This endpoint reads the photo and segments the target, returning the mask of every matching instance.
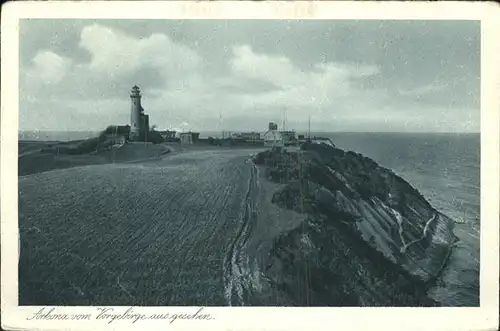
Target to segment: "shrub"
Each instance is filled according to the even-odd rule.
[[[107,131],[105,130],[101,132],[98,137],[97,140],[102,143],[103,142],[107,139],[106,138]]]
[[[101,136],[97,137],[99,138],[91,138],[84,140],[78,144],[75,148],[73,148],[72,154],[78,154],[89,153],[97,149],[101,142],[105,141],[105,135],[103,141]]]

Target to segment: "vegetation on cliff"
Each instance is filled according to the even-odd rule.
[[[286,295],[294,305],[328,306],[434,306],[438,304],[427,297],[430,276],[435,276],[448,255],[451,232],[444,224],[449,224],[425,199],[417,190],[390,170],[379,166],[376,162],[359,154],[320,144],[303,144],[301,151],[291,152],[275,149],[256,154],[254,162],[265,167],[266,174],[271,181],[283,184],[274,194],[272,202],[281,207],[307,215],[307,220],[293,230],[283,233],[275,240],[263,272],[274,287]],[[443,243],[435,244],[434,232],[439,232]]]

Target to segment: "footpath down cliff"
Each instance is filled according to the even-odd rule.
[[[453,221],[433,208],[417,190],[390,170],[382,167],[372,160],[359,154],[320,144],[304,144],[299,151],[289,152],[276,150],[261,152],[254,157],[254,163],[258,165],[270,181],[281,184],[274,193],[272,201],[277,206],[304,215],[304,221],[275,238],[268,255],[261,263],[262,281],[272,288],[283,304],[303,306],[436,306],[440,304],[426,295],[444,268],[456,238],[453,233]]]

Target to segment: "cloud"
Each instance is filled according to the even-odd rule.
[[[406,96],[421,96],[426,94],[435,93],[439,92],[447,88],[447,85],[443,84],[442,84],[433,83],[421,86],[406,90],[402,89],[398,89],[398,93],[401,95]]]
[[[109,124],[126,123],[129,117],[128,92],[131,86],[138,84],[143,92],[143,105],[152,122],[160,127],[186,127],[195,130],[266,128],[268,120],[280,122],[285,108],[289,124],[299,130],[307,127],[307,119],[310,115],[317,130],[395,129],[442,130],[446,123],[468,129],[478,125],[480,117],[454,95],[465,83],[474,85],[472,80],[453,80],[457,86],[443,84],[444,77],[428,75],[413,82],[415,66],[402,66],[388,70],[389,53],[382,58],[357,53],[351,60],[347,57],[350,44],[332,43],[330,49],[316,39],[322,54],[312,56],[316,51],[296,53],[297,43],[292,35],[282,36],[279,47],[261,44],[263,39],[270,41],[271,37],[267,35],[246,38],[242,35],[231,39],[231,29],[225,29],[223,33],[209,40],[199,39],[212,23],[205,23],[203,31],[197,31],[192,23],[182,22],[182,29],[157,28],[148,30],[147,22],[141,23],[141,33],[135,33],[123,20],[115,24],[79,22],[70,39],[64,38],[65,45],[52,33],[51,41],[34,51],[21,53],[21,57],[31,56],[21,62],[20,89],[21,127],[30,128],[43,126],[47,128],[99,129]],[[311,48],[315,45],[305,35],[301,35]],[[430,120],[435,113],[440,113],[439,120]],[[183,34],[191,36],[192,40],[183,40]],[[294,45],[286,44],[288,40],[295,40]],[[43,113],[54,118],[44,118]],[[341,58],[331,55],[342,54]],[[30,35],[24,29],[23,35]]]
[[[231,69],[237,76],[240,75],[244,77],[251,78],[268,82],[280,88],[292,88],[303,83],[305,74],[298,72],[289,59],[282,56],[270,56],[263,54],[257,54],[247,45],[233,47],[233,57],[230,61]]]
[[[152,34],[146,38],[134,38],[126,35],[118,30],[96,24],[90,26],[84,27],[81,33],[79,45],[90,53],[91,61],[88,65],[88,68],[101,74],[116,75],[124,73],[131,73],[143,68],[148,68],[157,69],[167,78],[171,75],[178,76],[197,69],[201,62],[201,59],[198,54],[189,48],[179,44],[174,43],[167,35],[158,33]]]
[[[165,107],[167,101],[162,98],[168,86],[175,92],[191,89],[201,85],[197,73],[202,65],[202,60],[198,54],[186,46],[172,41],[167,35],[157,33],[145,38],[136,38],[128,36],[119,30],[100,25],[94,24],[82,28],[78,45],[90,55],[89,61],[75,62],[52,51],[42,50],[35,54],[29,66],[20,72],[21,111],[26,113],[21,116],[21,126],[40,127],[39,116],[39,112],[45,111],[53,115],[58,111],[63,113],[74,112],[72,117],[65,116],[59,117],[68,121],[67,125],[80,129],[105,125],[112,121],[126,122],[128,118],[128,92],[131,86],[139,83],[147,100],[150,95],[153,105],[159,95],[162,103],[160,109]],[[84,118],[83,114],[88,115],[85,122],[74,121],[75,116],[80,115]],[[51,119],[48,123],[57,129],[57,119]],[[47,107],[52,108],[48,112]]]
[[[355,104],[360,104],[356,101],[368,94],[374,103],[377,92],[382,92],[373,90],[365,91],[358,88],[352,83],[356,80],[376,75],[380,72],[378,67],[374,65],[361,65],[329,62],[315,64],[312,70],[305,70],[295,65],[288,57],[269,55],[255,52],[249,45],[233,47],[233,57],[230,61],[233,80],[238,81],[249,79],[269,84],[273,87],[259,93],[240,93],[234,95],[245,108],[273,109],[279,114],[282,108],[287,107],[287,114],[293,117],[304,116],[304,112],[325,116],[325,120],[330,120],[335,114],[327,111],[333,108],[342,112],[349,109]],[[383,91],[379,97],[384,98]],[[341,102],[343,107],[338,107]]]
[[[341,91],[343,88],[347,88],[351,79],[370,76],[378,74],[379,70],[376,66],[362,65],[355,65],[332,63],[319,63],[315,65],[313,71],[304,71],[292,63],[290,59],[284,56],[277,56],[255,53],[249,45],[242,46],[237,46],[233,48],[233,57],[230,62],[232,70],[235,76],[239,77],[256,79],[273,84],[279,90],[292,92],[306,88],[310,90],[333,93]]]
[[[25,73],[30,79],[42,82],[51,85],[61,82],[68,72],[72,64],[70,59],[61,56],[53,52],[44,50],[37,53],[32,60],[32,65],[28,67]]]
[[[176,88],[191,87],[198,83],[191,73],[197,72],[202,64],[202,60],[198,54],[189,48],[181,44],[173,42],[167,35],[157,33],[145,38],[136,38],[128,36],[119,30],[100,25],[94,24],[82,28],[78,45],[90,55],[89,61],[79,62],[72,61],[52,51],[39,51],[32,60],[33,65],[21,72],[21,85],[32,94],[37,92],[41,97],[47,93],[56,95],[61,99],[114,99],[125,96],[129,88],[135,84],[139,84],[153,94],[159,90],[163,90],[169,82],[175,82]],[[56,85],[44,87],[45,84]]]

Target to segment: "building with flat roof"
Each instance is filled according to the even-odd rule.
[[[241,139],[248,142],[257,141],[261,139],[261,135],[259,132],[255,132],[253,131],[251,132],[246,132],[236,133],[232,134],[232,137],[237,139]]]
[[[200,133],[194,132],[188,131],[190,132],[183,132],[179,134],[181,144],[194,144],[198,142]]]
[[[296,132],[292,130],[288,130],[290,131],[280,131],[281,136],[282,134],[284,144],[290,144],[296,142],[297,138],[296,136]]]
[[[164,131],[160,131],[160,136],[161,134],[162,138],[168,141],[168,140],[175,139],[176,137],[177,132],[172,130],[166,130]]]
[[[277,124],[271,122],[268,127],[268,131],[264,134],[264,146],[269,147],[283,147],[284,145],[283,138],[281,134],[278,130]]]

